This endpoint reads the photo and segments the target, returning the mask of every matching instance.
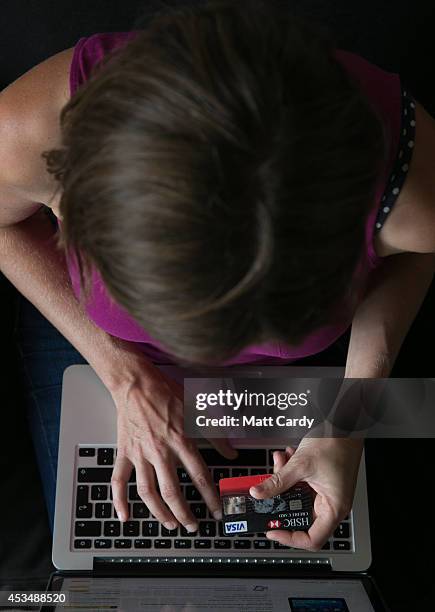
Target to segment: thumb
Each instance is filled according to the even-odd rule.
[[[238,455],[237,449],[234,449],[226,438],[208,438],[208,440],[217,451],[224,457],[231,460],[235,459]]]
[[[297,461],[289,460],[286,464],[267,479],[263,481],[259,484],[251,488],[249,492],[252,497],[259,499],[269,498],[279,494],[291,488],[304,477],[300,469]]]

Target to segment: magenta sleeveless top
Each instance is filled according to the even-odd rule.
[[[398,75],[383,71],[360,57],[345,51],[337,51],[337,58],[357,81],[383,122],[388,144],[388,162],[378,182],[375,200],[366,225],[366,247],[356,272],[363,284],[371,271],[378,266],[380,261],[375,252],[373,245],[374,233],[379,230],[404,180],[404,170],[401,177],[395,170],[399,161],[401,141],[400,136],[402,132],[404,97],[409,96],[409,103],[413,105],[412,98],[402,89]],[[97,271],[94,270],[92,288],[86,307],[88,316],[98,326],[111,335],[139,344],[145,354],[156,363],[169,363],[173,360],[128,313],[109,296]],[[259,363],[287,363],[322,351],[342,335],[352,322],[348,319],[339,324],[327,325],[309,335],[299,346],[289,346],[279,342],[274,342],[248,347],[226,364]],[[109,52],[125,44],[135,36],[135,32],[98,33],[79,40],[74,49],[70,73],[70,90],[71,96],[88,78],[95,65]],[[75,295],[79,298],[80,292],[79,275],[75,260],[71,258],[68,262],[69,271]],[[392,189],[390,183],[399,185]]]

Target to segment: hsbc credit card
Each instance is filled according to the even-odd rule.
[[[309,485],[303,482],[298,483],[286,492],[268,499],[258,500],[249,495],[249,489],[270,477],[270,473],[258,475],[220,479],[219,484],[220,496],[222,504],[224,535],[232,535],[248,533],[262,533],[273,529],[294,531],[298,530],[307,531],[313,522],[313,492]]]

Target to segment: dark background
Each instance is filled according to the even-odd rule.
[[[371,570],[392,610],[399,612],[434,609],[435,587],[433,583],[435,540],[433,504],[433,454],[435,447],[433,440],[372,440],[367,443],[367,458],[374,562]],[[52,567],[50,561],[50,536],[31,445],[25,421],[16,359],[12,339],[15,291],[0,275],[0,338],[4,362],[2,368],[2,404],[0,456],[0,584],[6,585],[21,580],[23,585],[44,585]],[[435,116],[435,39],[433,35],[435,9],[427,2],[398,0],[394,2],[353,2],[348,0],[314,1],[287,0],[287,4],[294,13],[306,16],[329,27],[341,47],[358,53],[382,67],[400,73],[415,97]],[[34,65],[56,52],[75,44],[78,38],[97,32],[129,29],[160,2],[125,0],[57,0],[2,0],[0,23],[0,89]],[[435,340],[434,308],[435,291],[433,286],[403,346],[393,376],[416,377],[434,376],[434,362],[431,350]],[[336,356],[328,351],[320,357],[327,364]],[[174,0],[170,4],[184,4]]]

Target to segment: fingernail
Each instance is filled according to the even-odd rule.
[[[213,516],[215,519],[216,520],[221,520],[222,518],[222,512],[221,510],[217,510],[213,512]]]
[[[168,521],[163,523],[164,527],[168,530],[172,530],[176,529],[177,525],[176,523],[171,521]]]
[[[260,494],[261,494],[264,492],[264,488],[262,485],[258,485],[254,487],[251,487],[250,492],[250,494],[254,496]]]
[[[189,533],[193,533],[197,531],[198,529],[198,525],[196,524],[189,524],[185,526],[185,528]]]

